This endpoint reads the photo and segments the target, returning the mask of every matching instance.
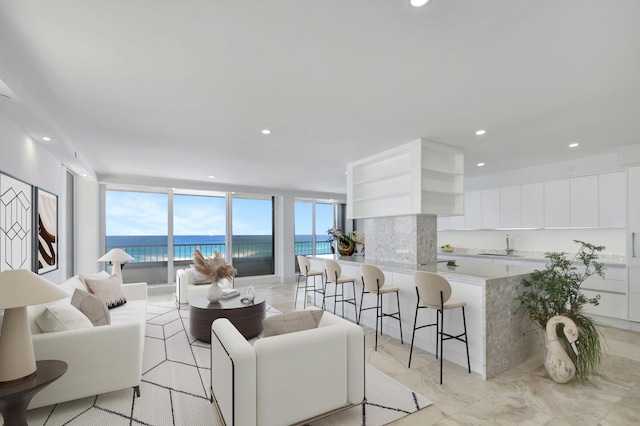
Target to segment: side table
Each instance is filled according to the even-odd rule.
[[[57,360],[43,360],[35,362],[37,369],[35,373],[25,378],[9,382],[0,383],[0,412],[3,417],[5,426],[23,426],[27,425],[26,418],[26,411],[31,400],[40,390],[56,380],[66,372],[68,367],[66,362]]]

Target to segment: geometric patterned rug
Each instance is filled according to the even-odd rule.
[[[142,380],[140,388],[141,397],[136,398],[131,388],[27,411],[27,424],[52,426],[65,425],[79,426],[84,425],[147,425],[151,426],[222,425],[210,400],[209,390],[210,370],[210,344],[194,339],[189,333],[189,310],[187,305],[179,309],[172,301],[148,304]],[[313,425],[383,425],[430,405],[430,401],[405,387],[367,364],[366,376],[367,396],[366,417],[362,418],[362,407],[356,407],[330,417]],[[267,315],[278,313],[268,309]]]

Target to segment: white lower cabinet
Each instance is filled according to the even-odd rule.
[[[592,276],[583,283],[582,290],[585,295],[591,298],[600,295],[599,305],[595,306],[591,305],[586,305],[584,309],[586,313],[604,316],[623,320],[627,320],[628,316],[628,311],[627,282],[625,274],[625,268],[615,268],[611,267],[605,270],[605,275],[604,279],[599,276]]]
[[[640,322],[640,267],[629,267],[628,271],[629,281],[628,290],[629,288],[628,301],[628,316],[630,321]]]

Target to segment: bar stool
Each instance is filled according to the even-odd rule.
[[[399,301],[399,288],[393,287],[385,286],[385,276],[381,269],[375,266],[366,264],[361,264],[362,279],[364,287],[361,299],[358,323],[360,323],[363,310],[372,309],[376,309],[376,320],[375,349],[377,352],[378,330],[378,319],[380,323],[380,333],[382,336],[382,323],[383,317],[390,317],[399,321],[401,342],[403,345],[402,326]],[[382,305],[382,295],[391,293],[395,293],[397,301],[397,312],[389,313],[384,313]],[[375,294],[377,298],[376,305],[368,308],[363,308],[363,298],[365,293]]]
[[[342,276],[342,271],[340,266],[336,261],[328,259],[324,259],[325,273],[325,280],[323,300],[323,309],[325,309],[325,298],[334,298],[334,308],[333,313],[336,314],[336,306],[338,302],[342,303],[342,316],[344,319],[344,303],[353,304],[357,323],[358,321],[358,317],[355,286],[355,278],[347,277]],[[351,283],[352,285],[353,298],[345,299],[344,292],[344,283]],[[333,295],[327,295],[327,287],[330,283],[335,285],[335,290]],[[340,286],[340,293],[338,293],[338,286]]]
[[[437,274],[423,271],[416,271],[414,274],[414,281],[418,298],[416,306],[416,315],[414,321],[414,325],[408,367],[410,368],[415,335],[415,330],[436,325],[437,332],[436,338],[436,359],[440,358],[440,384],[442,384],[443,352],[443,341],[454,339],[465,343],[469,374],[471,373],[466,324],[465,311],[466,301],[451,300],[450,297],[452,292],[450,283],[443,277]],[[464,332],[457,335],[448,334],[444,332],[444,310],[454,309],[461,308],[463,322]],[[418,310],[422,308],[435,309],[437,313],[436,318],[436,323],[428,324],[417,327],[417,322]],[[419,306],[421,301],[424,306]]]
[[[304,297],[304,308],[306,308],[307,296],[307,292],[313,292],[314,298],[314,305],[316,301],[316,293],[324,293],[324,289],[322,281],[323,279],[323,272],[318,270],[312,270],[310,261],[306,256],[298,255],[297,257],[299,268],[299,273],[297,279],[296,294],[294,304],[294,309],[296,308],[298,293],[298,291],[301,287],[300,282],[300,278],[304,276],[305,280],[303,288],[305,292]],[[321,289],[319,290],[316,286],[316,277],[320,275],[321,281]],[[313,284],[309,286],[309,278],[313,276]]]

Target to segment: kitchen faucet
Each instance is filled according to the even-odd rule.
[[[514,250],[510,248],[509,238],[509,234],[506,234],[506,254],[509,255],[514,251]]]

